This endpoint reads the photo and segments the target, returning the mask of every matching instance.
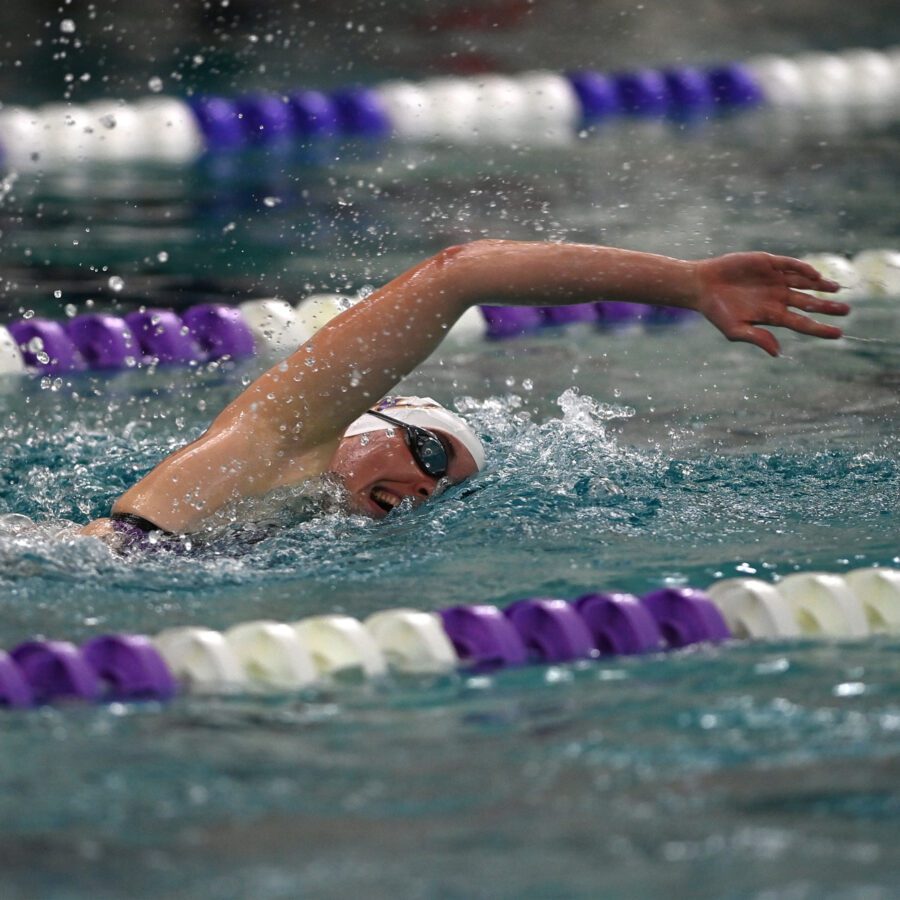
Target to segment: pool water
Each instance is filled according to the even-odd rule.
[[[3,716],[0,833],[5,897],[378,897],[515,898],[648,896],[890,897],[898,874],[900,688],[896,637],[858,642],[736,643],[657,656],[473,675],[338,683],[300,695],[181,698],[172,703],[48,708]],[[190,556],[148,555],[123,559],[72,533],[169,452],[194,437],[265,363],[2,382],[0,513],[31,516],[0,521],[0,638],[5,648],[35,634],[79,640],[112,630],[151,633],[182,623],[223,628],[255,617],[294,620],[310,614],[509,601],[530,595],[570,597],[598,588],[644,592],[661,584],[698,586],[743,573],[770,580],[797,570],[900,564],[898,540],[900,339],[894,300],[860,298],[846,329],[877,342],[824,343],[785,335],[782,359],[726,342],[704,323],[605,333],[584,327],[492,344],[447,345],[402,384],[402,391],[430,394],[464,412],[488,443],[488,465],[473,486],[378,523],[331,512],[291,525],[254,544],[224,538]],[[801,130],[761,117],[682,130],[633,125],[560,147],[526,151],[350,146],[265,167],[226,161],[187,172],[136,168],[18,179],[1,209],[7,317],[262,296],[356,289],[381,282],[444,245],[478,237],[590,240],[691,257],[753,247],[781,252],[853,251],[897,242],[896,125],[810,122]]]

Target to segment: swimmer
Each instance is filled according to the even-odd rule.
[[[847,315],[848,304],[813,296],[803,291],[837,292],[839,285],[800,260],[760,252],[736,253],[695,262],[595,245],[480,240],[441,251],[398,277],[328,323],[292,355],[260,376],[220,413],[201,437],[169,456],[114,502],[111,517],[90,522],[81,532],[122,545],[154,531],[185,536],[200,532],[214,514],[328,473],[342,485],[351,510],[379,519],[404,502],[414,507],[451,485],[471,477],[486,464],[480,440],[460,417],[427,398],[382,398],[432,353],[455,321],[471,306],[481,304],[550,306],[609,300],[686,308],[703,314],[728,340],[752,343],[775,357],[780,351],[775,336],[763,326],[777,326],[820,338],[839,339],[842,330],[802,314]]]

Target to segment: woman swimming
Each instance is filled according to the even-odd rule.
[[[841,329],[814,320],[801,313],[848,314],[848,304],[812,296],[803,291],[836,292],[840,287],[800,260],[757,252],[731,254],[700,261],[685,261],[658,255],[590,245],[481,240],[444,250],[407,271],[331,321],[287,359],[265,372],[217,416],[203,436],[169,456],[114,503],[111,518],[94,520],[81,531],[113,541],[154,530],[190,535],[221,510],[330,472],[340,481],[353,510],[378,519],[405,500],[418,505],[444,487],[472,476],[484,465],[484,452],[477,437],[461,418],[426,398],[390,398],[375,404],[434,350],[458,317],[475,304],[564,305],[609,299],[698,310],[730,340],[750,342],[776,357],[780,348],[773,334],[761,326],[778,326],[821,338],[838,339]]]

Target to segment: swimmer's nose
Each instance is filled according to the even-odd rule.
[[[416,496],[424,500],[426,500],[430,498],[434,492],[435,487],[434,484],[429,481],[421,480],[414,487],[414,492]]]

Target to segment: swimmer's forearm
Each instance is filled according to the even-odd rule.
[[[550,305],[612,300],[681,307],[700,312],[730,340],[753,343],[771,355],[779,355],[778,340],[760,324],[782,327],[807,335],[829,339],[841,337],[841,329],[802,314],[847,315],[849,305],[807,292],[834,293],[840,289],[837,282],[824,278],[814,267],[798,259],[758,252],[736,253],[698,261],[685,261],[657,255],[589,245],[565,244],[524,244],[484,241],[470,245],[447,274],[446,295],[461,297],[466,305],[482,303]]]
[[[594,245],[483,240],[463,247],[446,271],[447,291],[456,297],[461,291],[467,304],[562,305],[609,300],[673,306],[694,307],[699,293],[695,262],[648,253]]]

